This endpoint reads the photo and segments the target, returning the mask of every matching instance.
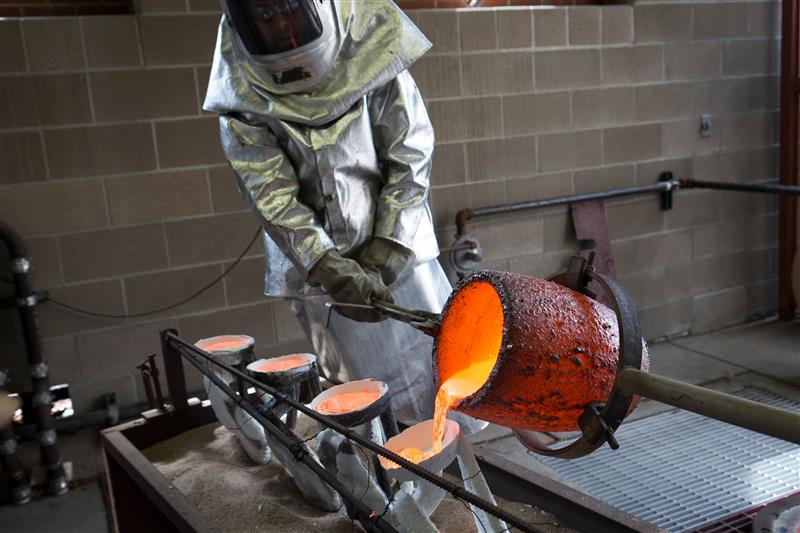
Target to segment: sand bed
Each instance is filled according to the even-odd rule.
[[[307,533],[311,531],[342,532],[361,531],[360,526],[349,519],[342,507],[338,513],[324,513],[306,504],[287,472],[274,460],[264,466],[252,464],[234,436],[217,422],[191,430],[143,451],[144,455],[191,501],[216,529],[222,532],[271,531]],[[433,521],[442,532],[476,532],[472,514],[464,504],[448,495],[433,515]],[[557,521],[553,516],[526,505],[502,500],[498,502],[503,508],[545,531],[562,532],[571,531],[557,526]],[[313,435],[313,423],[300,416],[298,432]]]

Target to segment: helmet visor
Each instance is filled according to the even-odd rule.
[[[226,0],[232,25],[250,54],[255,55],[271,55],[290,51],[304,46],[318,39],[323,33],[323,26],[314,0]]]

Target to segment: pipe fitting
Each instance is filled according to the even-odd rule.
[[[42,379],[48,377],[49,368],[47,362],[40,362],[30,366],[30,376],[35,379]]]
[[[474,211],[470,208],[466,208],[457,212],[455,223],[456,223],[457,233],[458,236],[466,234],[466,226],[469,221],[474,215]]]
[[[18,307],[33,307],[37,305],[39,301],[39,297],[37,294],[33,294],[26,297],[17,298],[16,302]]]
[[[57,440],[57,434],[56,430],[48,430],[37,433],[36,437],[38,442],[40,446],[51,446],[55,444]],[[59,467],[60,465],[61,459],[59,456]]]
[[[40,392],[34,393],[32,397],[32,403],[33,407],[44,406],[50,406],[54,400],[54,395],[48,390]]]
[[[31,264],[30,260],[26,257],[19,257],[11,260],[11,269],[13,274],[25,274],[30,272],[31,268]]]
[[[15,455],[17,448],[17,441],[14,437],[1,441],[0,442],[0,456],[6,456]]]

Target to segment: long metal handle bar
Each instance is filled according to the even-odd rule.
[[[175,343],[176,347],[180,353],[190,360],[184,350],[201,357],[227,371],[257,389],[266,392],[325,426],[333,429],[350,440],[369,450],[390,460],[425,480],[447,491],[457,498],[476,506],[522,531],[536,533],[543,531],[523,522],[517,517],[483,499],[478,497],[440,476],[436,475],[401,456],[360,436],[344,426],[292,399],[278,390],[256,380],[235,368],[213,359],[209,354],[171,332],[166,332],[164,338]],[[203,374],[208,375],[205,369],[194,364]],[[271,431],[269,426],[264,427]]]
[[[380,516],[374,516],[373,510],[366,506],[353,494],[332,474],[309,455],[304,443],[287,428],[282,430],[277,424],[283,424],[278,420],[270,420],[257,409],[206,368],[195,354],[187,354],[179,350],[189,362],[240,407],[251,416],[284,446],[292,452],[296,460],[305,464],[326,483],[350,503],[356,517],[367,530],[376,529],[382,532],[397,533],[397,530]],[[221,364],[220,366],[230,371],[231,368]]]
[[[469,220],[476,217],[546,207],[603,199],[636,195],[652,192],[668,193],[674,190],[683,189],[707,189],[726,190],[742,192],[800,195],[800,187],[796,186],[769,184],[751,184],[707,181],[691,179],[666,179],[653,184],[587,193],[552,197],[508,204],[475,208],[475,209],[466,208],[459,211],[456,216],[457,235],[462,235],[466,233],[465,229]]]
[[[631,368],[625,368],[618,373],[614,388],[627,395],[638,395],[754,431],[800,445],[800,413],[796,413],[683,382]]]

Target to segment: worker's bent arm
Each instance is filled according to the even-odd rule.
[[[293,168],[274,135],[267,126],[254,126],[234,117],[224,115],[219,118],[223,150],[238,179],[238,185],[270,236],[306,278],[308,272],[327,250],[335,248],[333,241],[323,228],[313,210],[298,199],[300,186]]]

